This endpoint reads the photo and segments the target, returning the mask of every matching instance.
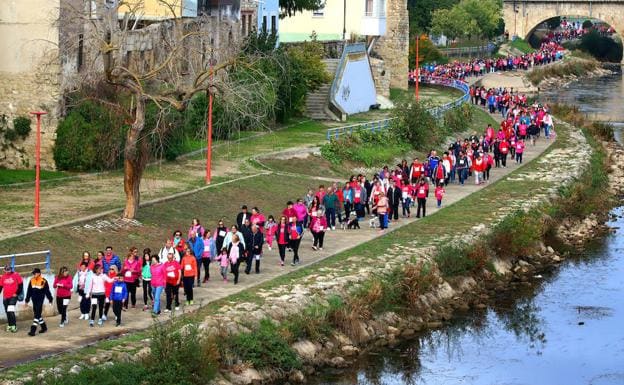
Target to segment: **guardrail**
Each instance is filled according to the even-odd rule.
[[[440,85],[457,89],[462,91],[464,95],[450,102],[443,105],[430,108],[429,111],[435,118],[439,119],[447,111],[469,101],[470,96],[469,91],[469,85],[462,81],[438,77],[427,77],[421,76],[419,82],[423,84]],[[383,130],[389,127],[394,118],[388,118],[386,119],[349,125],[328,129],[325,137],[329,141],[333,139],[339,139],[341,135],[351,135],[355,132],[363,130],[368,131],[375,132]]]
[[[43,251],[39,251],[24,253],[20,253],[4,255],[0,255],[0,266],[5,264],[1,261],[4,259],[8,259],[11,261],[9,263],[14,271],[17,269],[24,267],[38,266],[45,265],[47,273],[51,272],[51,250],[45,250]],[[16,264],[16,259],[20,257],[33,256],[37,255],[45,255],[45,260],[43,261],[24,263],[20,264]]]
[[[489,53],[493,52],[496,47],[493,43],[487,43],[489,44],[478,46],[466,47],[444,48],[440,48],[439,51],[443,54],[447,56],[456,56],[471,55],[478,54]]]

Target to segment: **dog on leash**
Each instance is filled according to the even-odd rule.
[[[370,218],[369,224],[370,228],[374,228],[373,229],[380,227],[380,225],[377,216],[376,216],[371,219]]]
[[[356,215],[352,214],[351,214],[350,218],[347,224],[347,229],[351,230],[354,229],[360,229],[359,221]]]

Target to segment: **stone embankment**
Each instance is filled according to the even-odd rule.
[[[578,247],[582,247],[587,241],[592,239],[609,231],[609,226],[605,223],[608,219],[608,213],[605,212],[601,213],[594,213],[583,219],[576,219],[568,218],[561,223],[557,229],[557,235],[564,243]],[[620,144],[613,142],[603,142],[602,145],[606,152],[608,158],[607,162],[608,166],[608,191],[610,196],[621,197],[624,195],[624,149]]]

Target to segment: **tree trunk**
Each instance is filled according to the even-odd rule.
[[[126,196],[126,204],[123,217],[129,219],[135,219],[140,203],[140,183],[148,158],[148,144],[147,139],[142,136],[145,125],[145,99],[139,94],[135,99],[136,105],[134,116],[135,119],[130,129],[128,130],[124,152],[124,189]]]

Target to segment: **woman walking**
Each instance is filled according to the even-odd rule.
[[[314,239],[312,249],[315,250],[323,250],[323,245],[325,233],[328,225],[327,220],[322,210],[317,210],[312,217],[310,227],[313,238]]]
[[[282,216],[279,223],[276,227],[275,233],[278,245],[278,249],[280,258],[280,265],[284,266],[285,257],[286,249],[289,244],[290,240],[289,233],[289,225],[285,216]]]
[[[81,314],[79,319],[84,320],[88,320],[89,318],[90,300],[87,294],[91,287],[93,274],[88,268],[88,263],[80,263],[79,269],[76,273],[73,278],[72,285],[75,289],[79,296],[80,300],[80,308]]]
[[[96,311],[97,309],[99,315],[98,326],[102,326],[104,321],[102,318],[105,299],[105,282],[112,282],[113,280],[102,272],[102,268],[96,266],[93,274],[91,287],[89,291],[87,291],[87,297],[91,297],[91,315],[89,321],[89,326],[93,328],[95,319]]]
[[[384,232],[387,227],[388,220],[387,217],[388,204],[388,200],[383,190],[379,192],[377,202],[373,207],[373,210],[376,210],[378,217],[380,228],[379,232]]]
[[[57,310],[61,318],[60,322],[59,327],[63,328],[68,322],[67,315],[67,309],[69,305],[73,286],[72,283],[72,279],[70,275],[67,267],[64,266],[60,268],[58,275],[55,278],[53,284],[53,288],[56,289],[56,298]]]
[[[245,248],[240,241],[239,235],[235,234],[232,238],[232,242],[228,245],[227,252],[228,257],[231,267],[231,271],[234,276],[234,284],[238,284],[240,262],[244,257],[244,252]]]
[[[151,250],[147,247],[143,252],[142,266],[141,273],[142,286],[143,290],[143,299],[144,303],[143,312],[149,309],[148,297],[153,305],[153,299],[151,283]]]
[[[184,291],[186,299],[186,305],[193,305],[193,286],[195,279],[197,275],[197,264],[196,259],[191,250],[187,248],[181,261],[183,278],[182,279]]]
[[[135,247],[131,247],[122,268],[122,274],[128,291],[128,295],[125,300],[124,305],[124,310],[128,309],[129,302],[131,302],[132,308],[136,308],[136,291],[141,273],[142,269],[142,264],[138,257],[138,249]]]
[[[204,269],[204,276],[203,283],[205,283],[209,280],[210,276],[210,269],[209,269],[211,261],[216,257],[217,252],[216,243],[214,239],[211,235],[211,231],[207,228],[202,239],[203,243],[203,251],[201,255],[201,264]],[[200,279],[201,273],[200,271],[202,266],[198,266],[197,272],[198,282]]]
[[[157,316],[161,314],[160,308],[161,296],[166,284],[166,280],[164,266],[160,261],[160,259],[158,255],[155,254],[151,256],[151,264],[150,268],[152,293],[153,300],[152,315]]]

